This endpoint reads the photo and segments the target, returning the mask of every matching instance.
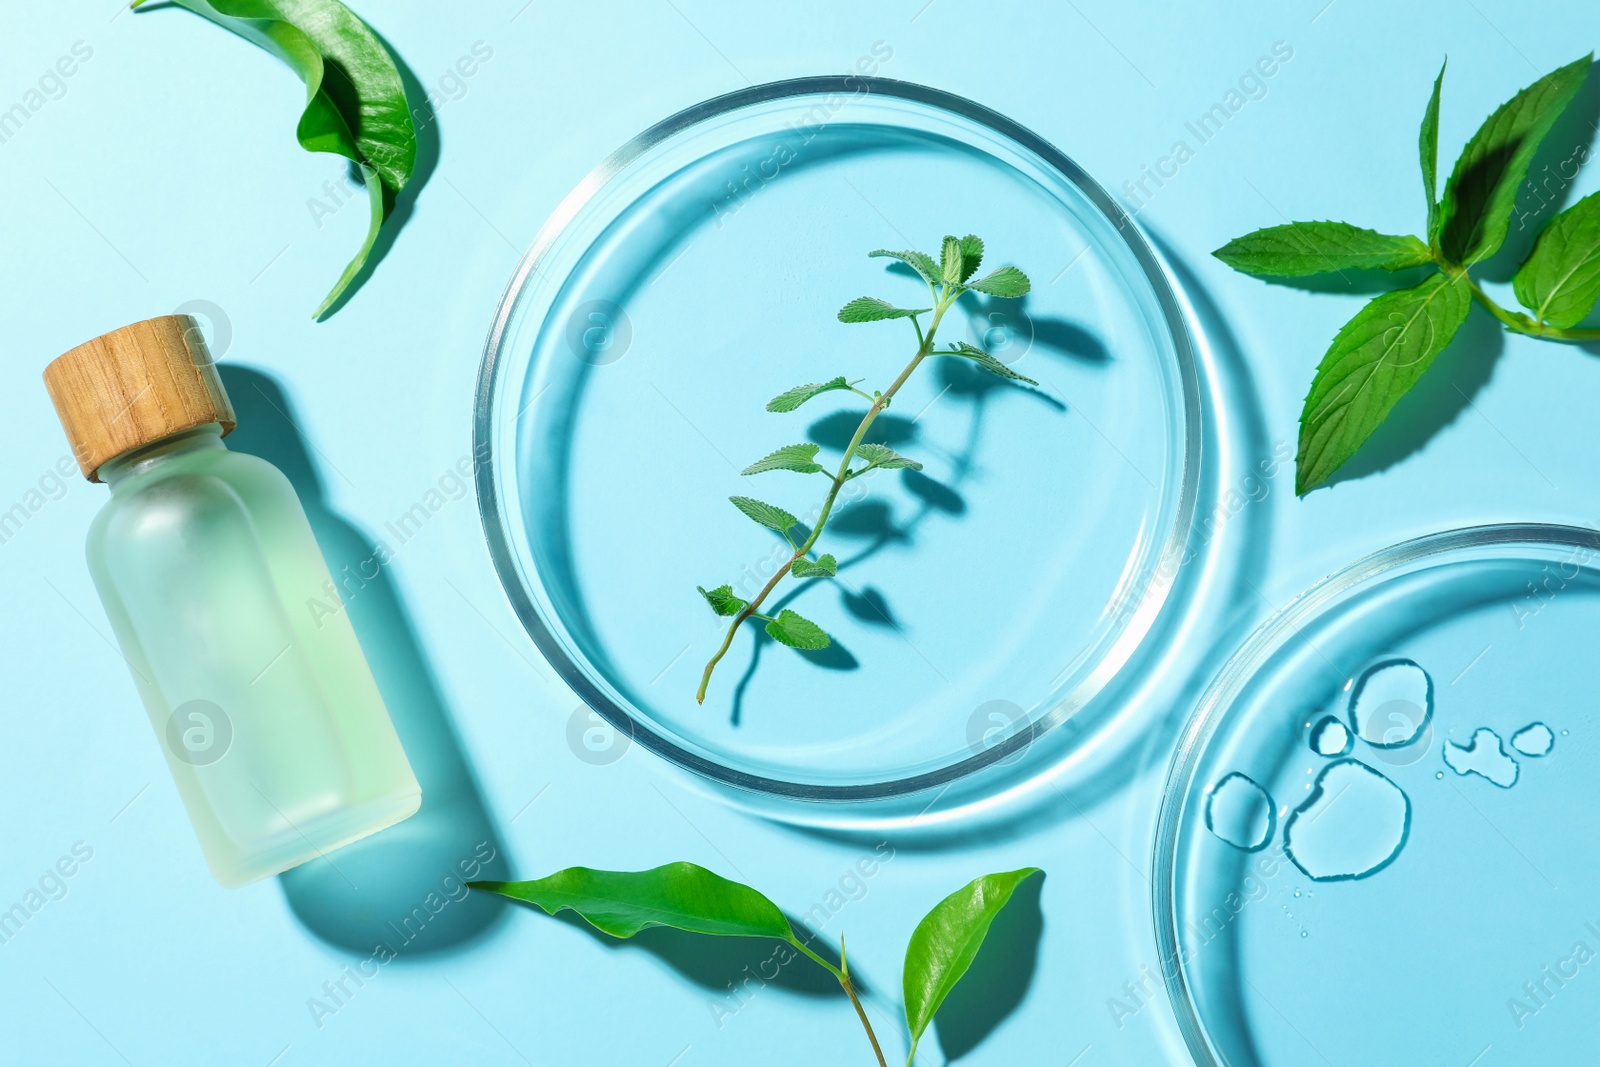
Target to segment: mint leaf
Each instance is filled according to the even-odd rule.
[[[898,453],[887,445],[875,443],[864,443],[857,446],[855,455],[867,461],[869,466],[855,473],[861,473],[870,468],[895,469],[908,468],[920,471],[923,465]]]
[[[1004,378],[1037,386],[1038,382],[1014,371],[989,353],[964,342],[951,344],[950,351],[935,353],[939,355],[949,355],[969,359],[988,371]]]
[[[941,260],[943,280],[948,284],[958,284],[963,278],[963,259],[961,241],[956,237],[946,235],[943,240]]]
[[[942,273],[939,265],[928,254],[912,250],[898,251],[879,249],[869,253],[869,258],[888,257],[901,261],[912,267],[929,285],[936,285],[940,283]]]
[[[1451,340],[1465,318],[1473,300],[1467,280],[1435,272],[1414,288],[1383,294],[1367,304],[1340,331],[1320,363],[1302,412],[1295,489],[1301,495],[1320,485],[1356,452]]]
[[[975,235],[969,234],[961,238],[962,272],[959,280],[964,283],[975,273],[981,263],[984,249],[983,241]]]
[[[777,413],[792,412],[811,399],[825,392],[851,389],[850,384],[844,377],[840,376],[823,383],[814,383],[797,386],[787,390],[772,399],[766,406],[766,411]]]
[[[1429,246],[1413,236],[1391,236],[1341,222],[1297,222],[1261,229],[1233,240],[1212,254],[1230,267],[1251,275],[1302,276],[1348,269],[1372,269],[1399,270],[1427,263],[1432,258]]]
[[[1430,241],[1437,241],[1439,208],[1436,189],[1437,152],[1438,146],[1438,119],[1442,81],[1448,61],[1447,57],[1435,81],[1430,101],[1426,108],[1419,136],[1419,150],[1425,193],[1427,200],[1427,233]]]
[[[971,967],[995,919],[1011,899],[1018,885],[1040,869],[1029,867],[1014,871],[981,876],[942,900],[919,922],[907,947],[903,971],[903,1000],[914,1060],[916,1047],[945,999]]]
[[[1022,271],[1013,266],[1002,266],[981,279],[967,283],[968,287],[984,294],[1001,298],[1017,298],[1027,294],[1031,287],[1030,281]]]
[[[829,637],[820,627],[789,609],[783,609],[765,628],[767,633],[780,643],[793,648],[811,650],[825,648],[831,643]]]
[[[1453,263],[1471,265],[1495,253],[1503,243],[1518,190],[1539,144],[1580,89],[1591,65],[1592,53],[1541,78],[1496,110],[1470,139],[1446,183],[1439,221],[1441,251]]]
[[[734,596],[731,585],[726,584],[709,591],[702,587],[697,586],[698,590],[708,603],[717,616],[728,617],[736,615],[747,606],[747,601]]]
[[[798,578],[811,577],[831,577],[835,575],[837,565],[835,557],[830,554],[825,554],[814,561],[804,558],[794,560],[791,566],[791,574]]]
[[[931,309],[902,309],[878,298],[863,296],[850,301],[837,313],[839,321],[845,323],[859,323],[911,317],[924,313]]]
[[[733,496],[728,499],[747,517],[759,524],[780,533],[784,533],[799,522],[796,517],[780,508],[754,499],[742,496]]]
[[[639,872],[604,871],[581,867],[568,868],[541,879],[518,882],[476,881],[467,883],[472,890],[492,892],[534,905],[553,916],[562,909],[571,909],[597,929],[616,938],[628,938],[651,926],[664,926],[705,935],[761,937],[792,941],[793,932],[780,907],[751,887],[726,879],[692,863],[678,862]]]
[[[777,470],[784,470],[802,473],[815,473],[824,471],[823,467],[814,461],[820,447],[817,443],[791,445],[780,447],[762,459],[744,468],[740,473],[746,476]]]
[[[1600,294],[1600,192],[1581,200],[1554,218],[1540,236],[1530,255],[1512,280],[1517,299],[1540,320],[1561,328],[1572,327],[1588,315]]]

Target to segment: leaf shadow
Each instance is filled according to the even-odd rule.
[[[1100,337],[1078,322],[1059,316],[1031,315],[1027,309],[1031,296],[1015,298],[990,297],[970,291],[960,297],[959,305],[966,316],[971,341],[1009,365],[1036,346],[1092,366],[1103,365],[1112,361],[1112,354]],[[1018,343],[1023,350],[1009,359],[1008,347]]]
[[[1025,880],[1016,890],[1009,904],[997,915],[977,957],[942,1005],[934,1021],[939,1043],[947,1063],[968,1055],[1021,1005],[1035,973],[1044,924],[1040,903],[1044,877],[1040,875]]]
[[[811,423],[806,430],[809,440],[824,447],[841,452],[848,447],[861,421],[860,412],[844,410],[829,414]],[[914,419],[891,412],[882,412],[874,421],[862,441],[897,447],[913,441],[919,434]]]
[[[1474,308],[1454,340],[1395,407],[1356,453],[1328,479],[1328,486],[1382,472],[1420,451],[1433,437],[1456,420],[1488,382],[1505,344],[1505,332],[1487,312]]]

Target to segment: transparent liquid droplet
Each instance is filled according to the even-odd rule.
[[[1527,726],[1513,734],[1510,740],[1511,747],[1523,755],[1536,758],[1546,756],[1553,747],[1555,739],[1552,731],[1545,724],[1537,722]]]
[[[1379,662],[1368,668],[1353,685],[1349,703],[1349,724],[1352,731],[1366,743],[1382,748],[1396,748],[1412,743],[1422,732],[1432,715],[1432,681],[1426,671],[1411,659],[1394,658]]]
[[[1501,788],[1510,788],[1517,782],[1520,765],[1505,752],[1498,734],[1486,727],[1480,727],[1473,734],[1467,745],[1463,746],[1447,741],[1442,753],[1445,762],[1457,775],[1477,774]]]
[[[1265,846],[1272,836],[1276,821],[1271,798],[1259,784],[1244,774],[1231,772],[1214,784],[1207,797],[1205,816],[1207,828],[1218,837],[1231,845],[1246,851],[1255,851]]]
[[[1385,776],[1355,759],[1342,759],[1329,764],[1318,778],[1314,792],[1285,822],[1285,852],[1301,871],[1316,881],[1340,881],[1366,878],[1392,863],[1402,849],[1409,833],[1410,803],[1403,791]]]
[[[1320,720],[1313,729],[1310,739],[1311,748],[1320,755],[1331,757],[1346,755],[1352,750],[1354,741],[1350,731],[1339,718],[1329,715]]]

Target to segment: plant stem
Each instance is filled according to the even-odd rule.
[[[813,951],[791,934],[790,943],[804,954],[823,967],[835,976],[854,1007],[868,1037],[880,1067],[888,1067],[881,1048],[847,972],[836,967]]]
[[[1490,297],[1462,268],[1457,276],[1465,279],[1475,299],[1508,329],[1513,332],[1544,339],[1574,343],[1600,341],[1600,329],[1559,328],[1537,320],[1523,313],[1510,311],[1501,306]]]
[[[944,313],[959,294],[952,292],[937,298],[932,318],[925,333],[914,316],[911,321],[917,330],[920,343],[914,356],[886,390],[873,401],[849,443],[810,535],[793,553],[758,593],[733,619],[720,646],[705,667],[696,698],[702,705],[714,669],[730,648],[733,638],[742,624],[753,615],[799,559],[804,558],[818,539],[829,519],[838,494],[847,480],[856,450],[875,419],[933,349],[935,334]]]

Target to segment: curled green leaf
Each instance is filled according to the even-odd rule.
[[[814,460],[821,446],[812,443],[783,446],[743,469],[740,473],[746,476],[772,471],[782,470],[800,473],[814,473],[823,472],[824,468]]]
[[[878,249],[869,253],[869,258],[887,257],[898,260],[908,265],[930,286],[939,284],[942,276],[940,265],[935,262],[932,257],[925,253],[913,250],[895,251],[884,249]]]
[[[1455,335],[1472,305],[1470,284],[1462,277],[1435,273],[1413,288],[1386,293],[1369,302],[1339,332],[1318,367],[1302,412],[1295,489],[1301,495],[1324,483],[1366,441]]]
[[[803,557],[792,561],[791,572],[796,578],[817,577],[831,577],[836,574],[837,562],[834,556],[830,554],[824,554],[814,561]]]
[[[697,586],[698,591],[711,607],[715,614],[721,617],[730,617],[736,615],[747,606],[747,601],[733,595],[731,584],[726,584],[709,591],[702,587]]]
[[[1559,328],[1571,328],[1587,316],[1600,296],[1600,192],[1584,198],[1554,218],[1540,236],[1530,255],[1513,279],[1514,290],[1519,301],[1534,314],[1536,319]]]
[[[822,383],[814,383],[797,386],[782,392],[766,404],[766,411],[776,413],[785,413],[793,411],[814,397],[830,391],[851,389],[850,383],[841,376]]]
[[[1437,240],[1439,207],[1437,196],[1437,179],[1438,121],[1442,81],[1448,59],[1442,65],[1434,84],[1430,101],[1426,108],[1419,135],[1419,150],[1427,207],[1427,232],[1430,242]]]
[[[1009,902],[1019,884],[1040,870],[1034,866],[1014,871],[981,876],[945,898],[920,921],[907,948],[903,972],[903,995],[914,1060],[915,1048],[949,993],[967,972],[977,955],[995,918]]]
[[[925,313],[931,309],[902,309],[881,299],[863,296],[849,302],[837,313],[839,321],[845,323],[859,323],[911,317]]]
[[[981,264],[984,248],[983,241],[975,235],[967,234],[960,241],[962,257],[962,270],[959,281],[965,283],[976,271]]]
[[[948,355],[968,359],[984,369],[998,376],[1035,386],[1039,384],[1034,380],[1014,371],[991,354],[965,342],[952,343],[949,350],[935,353],[939,355]]]
[[[417,139],[403,84],[393,57],[362,20],[337,0],[172,0],[278,56],[306,83],[307,101],[297,127],[297,139],[307,151],[339,154],[359,166],[366,181],[370,207],[368,232],[364,242],[313,316],[320,319],[340,298],[362,270],[400,190],[404,188],[416,165]]]
[[[948,235],[943,238],[941,253],[941,275],[944,282],[952,285],[957,284],[963,279],[963,256],[961,239]]]
[[[638,872],[596,870],[581,866],[564,869],[542,879],[521,882],[477,881],[467,883],[470,889],[492,892],[537,906],[550,915],[569,908],[599,930],[614,937],[629,938],[649,927],[664,926],[699,934],[792,939],[792,929],[779,907],[759,892],[689,862],[677,862]]]
[[[1026,295],[1031,290],[1031,283],[1025,274],[1019,269],[1013,266],[1002,266],[984,277],[967,283],[967,287],[993,297],[1012,299]]]
[[[1490,116],[1468,142],[1447,180],[1439,216],[1439,246],[1451,263],[1471,265],[1495,254],[1505,238],[1517,193],[1540,143],[1582,86],[1592,62],[1592,54],[1551,72],[1520,92]]]
[[[785,510],[758,500],[741,496],[733,496],[728,499],[745,515],[759,524],[780,533],[784,533],[798,523],[798,519]]]
[[[817,624],[788,609],[782,609],[776,617],[766,624],[766,632],[780,643],[789,647],[805,650],[815,650],[828,647],[831,638]]]
[[[1235,270],[1258,276],[1302,276],[1353,269],[1400,270],[1428,263],[1433,258],[1429,246],[1414,236],[1393,236],[1341,222],[1320,221],[1291,223],[1261,229],[1232,240],[1212,254]]]
[[[872,468],[891,469],[908,468],[919,471],[923,468],[921,463],[903,456],[887,445],[869,442],[859,445],[854,455],[867,461],[868,466],[854,473],[860,474]]]

